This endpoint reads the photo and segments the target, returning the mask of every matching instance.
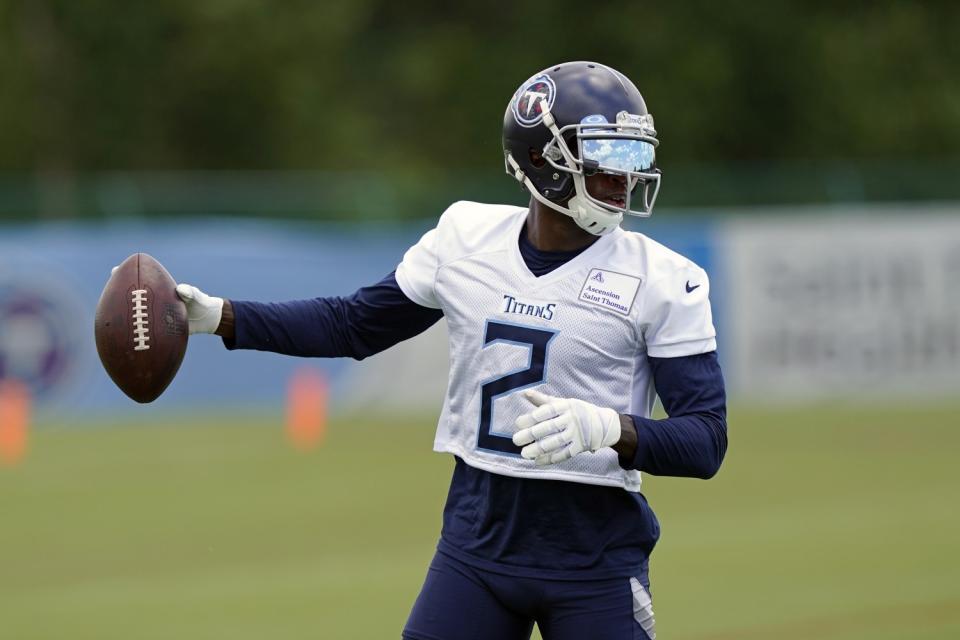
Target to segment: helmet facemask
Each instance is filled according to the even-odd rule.
[[[660,172],[655,167],[655,148],[658,144],[652,118],[649,114],[640,116],[621,111],[615,123],[609,123],[603,115],[588,115],[580,123],[559,127],[548,110],[543,115],[543,123],[553,135],[542,151],[543,157],[555,171],[569,173],[573,181],[573,194],[564,205],[547,198],[530,184],[526,185],[538,201],[573,218],[581,228],[595,235],[604,235],[618,227],[624,215],[650,217],[659,190]],[[586,178],[597,173],[603,173],[623,177],[626,187],[622,206],[595,198],[587,189]],[[576,154],[570,147],[568,140],[576,145]]]

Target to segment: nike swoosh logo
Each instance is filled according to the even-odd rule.
[[[686,283],[686,292],[689,293],[693,292],[693,291],[701,286],[702,285],[697,285],[691,286],[689,279]]]

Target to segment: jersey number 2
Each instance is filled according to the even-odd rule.
[[[556,332],[488,320],[484,338],[484,348],[494,343],[503,342],[527,347],[529,351],[528,367],[509,372],[502,376],[488,381],[481,385],[481,397],[480,420],[477,446],[482,449],[507,454],[520,455],[520,448],[513,444],[511,435],[499,434],[492,430],[494,400],[512,392],[541,383],[545,380],[546,361],[549,344]]]

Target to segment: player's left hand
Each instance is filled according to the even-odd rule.
[[[521,454],[524,458],[534,460],[537,465],[557,463],[568,459],[584,451],[596,451],[601,448],[611,446],[620,440],[621,434],[620,415],[612,409],[599,407],[585,401],[553,397],[534,390],[526,390],[523,395],[538,408],[518,418],[515,423],[518,430],[512,438],[515,445],[523,447]]]

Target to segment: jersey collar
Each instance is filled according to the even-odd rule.
[[[523,209],[522,214],[518,216],[512,227],[507,239],[510,245],[507,249],[510,261],[521,280],[528,285],[540,285],[553,282],[579,270],[582,266],[590,262],[596,256],[601,254],[625,232],[620,227],[611,232],[602,236],[578,255],[552,271],[539,277],[535,276],[529,269],[521,256],[519,246],[520,234],[524,227],[529,211],[528,209]]]

